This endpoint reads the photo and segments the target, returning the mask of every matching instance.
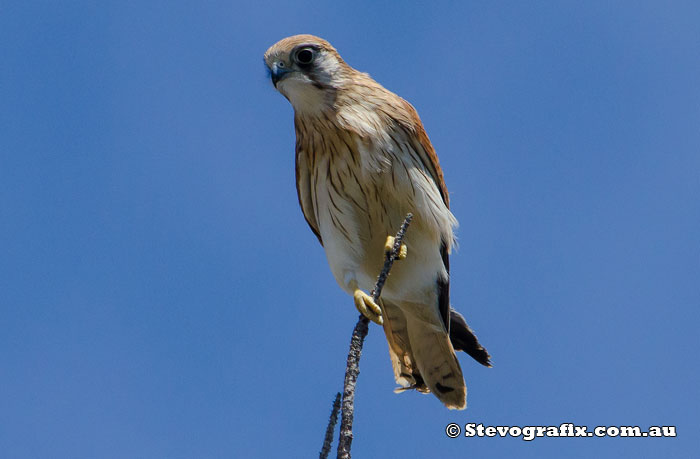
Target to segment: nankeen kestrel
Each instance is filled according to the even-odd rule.
[[[368,75],[351,68],[327,41],[311,35],[297,35],[282,40],[268,49],[264,56],[273,84],[293,105],[296,136],[296,172],[298,199],[305,218],[324,248],[332,273],[341,287],[352,296],[359,312],[384,327],[396,381],[404,389],[416,389],[424,393],[432,392],[450,409],[466,408],[466,385],[454,350],[463,350],[483,365],[490,366],[489,356],[460,314],[449,306],[449,259],[457,221],[449,209],[449,197],[437,156],[413,106],[376,82]],[[409,212],[415,216],[402,246],[402,261],[395,264],[377,305],[368,294],[383,264],[385,247],[393,241],[386,236],[394,233]]]

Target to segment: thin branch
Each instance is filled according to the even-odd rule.
[[[391,251],[386,254],[384,265],[377,279],[374,290],[372,292],[373,299],[376,303],[378,301],[385,283],[394,262],[398,257],[405,234],[407,229],[410,224],[413,217],[412,213],[408,213],[395,237],[394,245]]]
[[[333,438],[333,434],[337,423],[340,406],[341,394],[337,393],[332,407],[332,411],[330,416],[325,435],[325,437],[322,449],[320,453],[319,459],[327,459],[331,449]]]
[[[341,414],[341,424],[337,458],[350,459],[350,450],[353,437],[352,430],[352,425],[354,414],[354,397],[357,378],[359,374],[359,360],[361,356],[362,348],[364,340],[368,332],[368,326],[369,320],[361,314],[360,317],[353,331],[347,362],[344,385]]]
[[[351,459],[350,451],[353,438],[352,427],[354,415],[354,402],[355,388],[359,371],[359,361],[361,356],[363,344],[368,332],[368,319],[361,314],[353,332],[347,362],[344,384],[341,415],[341,422],[337,458],[342,459]],[[377,303],[394,261],[397,259],[405,233],[412,219],[413,215],[409,212],[395,237],[393,249],[386,255],[384,265],[377,279],[375,287],[371,293],[373,300]]]

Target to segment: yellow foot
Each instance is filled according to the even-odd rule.
[[[359,289],[354,290],[354,299],[355,305],[360,313],[370,320],[380,325],[383,324],[381,309],[373,300],[371,296]]]
[[[395,242],[395,236],[388,236],[385,245],[385,252],[390,253],[393,249]],[[407,245],[402,243],[398,255],[398,259],[402,260],[407,257]]]

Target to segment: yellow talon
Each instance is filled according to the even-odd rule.
[[[395,236],[388,236],[385,245],[385,252],[390,253],[393,249],[395,242]],[[402,243],[397,258],[401,260],[405,259],[407,256],[407,245]]]
[[[360,289],[356,289],[353,296],[356,307],[360,313],[370,320],[380,325],[384,324],[380,306],[367,294]]]

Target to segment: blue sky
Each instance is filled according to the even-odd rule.
[[[452,258],[452,298],[493,356],[494,368],[484,369],[464,355],[460,357],[469,390],[467,411],[450,413],[434,397],[411,393],[396,395],[384,334],[373,325],[365,346],[358,386],[353,451],[356,457],[687,457],[698,450],[698,359],[696,353],[700,298],[700,12],[697,2],[529,2],[391,3],[253,2],[3,2],[0,8],[0,214],[0,449],[6,457],[126,458],[312,457],[318,452],[334,392],[341,389],[349,337],[358,313],[333,280],[322,250],[298,210],[293,171],[294,136],[291,105],[273,89],[263,69],[262,54],[274,42],[293,33],[312,33],[330,40],[348,62],[416,105],[440,158],[460,228],[460,249]],[[679,437],[662,439],[445,438],[444,429],[449,422],[495,425],[677,425]]]

